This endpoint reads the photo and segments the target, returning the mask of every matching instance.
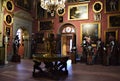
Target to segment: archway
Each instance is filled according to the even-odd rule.
[[[28,55],[29,53],[28,52],[29,40],[28,42],[29,38],[29,34],[27,30],[23,27],[21,27],[17,30],[16,35],[18,35],[19,39],[19,42],[20,46],[19,44],[18,54],[19,54],[21,58],[29,58],[30,55]]]
[[[65,23],[67,24],[62,25],[59,31],[61,35],[61,53],[62,55],[66,55],[71,56],[71,54],[73,51],[74,48],[76,51],[76,33],[75,26],[69,23]],[[75,57],[74,59],[76,59]]]
[[[30,13],[27,12],[23,10],[19,10],[15,12],[14,11],[14,15],[13,22],[14,20],[13,25],[13,39],[14,37],[15,36],[18,29],[21,28],[23,31],[23,39],[24,41],[23,40],[25,49],[24,52],[24,58],[31,58],[31,40],[30,39],[32,34],[32,30],[33,22],[32,24],[33,19]]]

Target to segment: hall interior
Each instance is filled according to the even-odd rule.
[[[48,81],[52,81],[51,78],[43,77],[34,78],[32,75],[34,66],[33,56],[38,55],[49,56],[52,58],[57,57],[61,59],[60,55],[61,56],[66,56],[70,58],[63,62],[59,60],[63,65],[63,67],[67,67],[68,71],[68,75],[59,78],[58,81],[89,81],[93,80],[104,81],[108,80],[111,81],[118,81],[120,80],[119,76],[120,72],[119,67],[120,69],[120,11],[120,0],[0,0],[0,75],[1,81],[26,81],[24,80],[35,81],[39,80]],[[43,1],[56,1],[61,2],[58,4],[47,4]],[[18,45],[16,45],[16,36],[18,36],[17,39]],[[55,59],[51,59],[52,61],[56,61]],[[65,62],[68,64],[64,65]],[[15,47],[13,46],[15,42]],[[60,8],[57,7],[60,6]],[[40,60],[41,59],[35,59]],[[56,67],[51,67],[54,68]]]

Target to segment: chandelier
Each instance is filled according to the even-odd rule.
[[[49,12],[53,13],[54,12],[58,9],[65,8],[65,0],[40,0],[41,4],[40,5],[41,7]]]

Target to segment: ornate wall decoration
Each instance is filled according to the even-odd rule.
[[[96,13],[98,13],[102,11],[103,7],[103,6],[102,2],[98,1],[96,1],[93,5],[93,11]]]
[[[6,15],[5,13],[4,20],[7,25],[11,25],[13,22],[13,18],[11,14],[7,13]]]
[[[57,9],[57,13],[59,16],[63,16],[65,13],[65,8],[59,8],[61,9]]]
[[[12,12],[14,9],[14,5],[12,0],[7,0],[5,7],[8,12]]]

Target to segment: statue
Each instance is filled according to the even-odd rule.
[[[99,38],[96,43],[96,58],[95,59],[96,63],[98,63],[102,64],[103,63],[103,59],[104,49],[104,42],[100,39],[102,38]]]
[[[18,50],[20,45],[19,40],[19,39],[18,35],[16,35],[14,40],[13,43],[13,52],[12,61],[15,62],[20,62],[20,55],[18,55]]]
[[[20,43],[19,45],[19,39],[18,35],[16,35],[14,40],[13,43],[13,48],[14,54],[17,54],[18,52],[19,47]]]

